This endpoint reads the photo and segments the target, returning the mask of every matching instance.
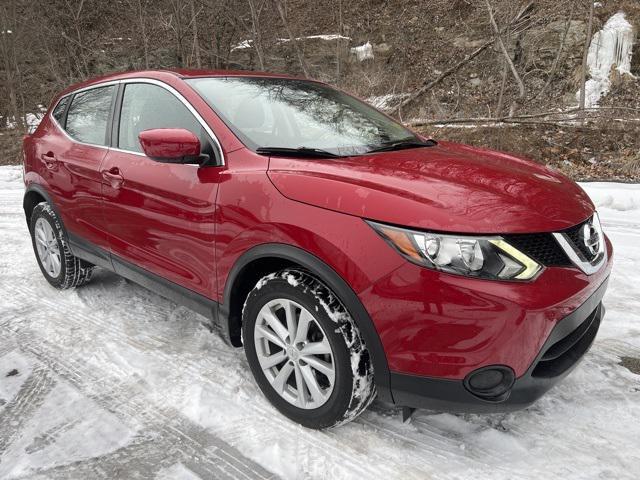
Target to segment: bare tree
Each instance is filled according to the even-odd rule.
[[[550,85],[553,79],[561,59],[566,44],[567,38],[573,19],[573,14],[575,6],[576,5],[572,4],[570,12],[565,27],[559,48],[552,65],[547,76],[547,79],[542,89],[536,94],[534,98],[542,96],[546,90]]]
[[[500,89],[496,111],[495,115],[499,118],[502,114],[502,111],[504,103],[504,96],[506,88],[508,75],[508,64],[503,58],[502,62],[503,68],[502,66]]]
[[[9,100],[9,107],[8,116],[12,116],[16,119],[19,118],[18,95],[18,77],[20,74],[20,70],[13,67],[17,67],[16,57],[15,34],[15,16],[16,14],[14,5],[7,6],[3,5],[0,9],[0,62],[2,62],[4,77],[4,85],[7,96]]]
[[[63,31],[62,35],[70,42],[76,46],[71,53],[74,59],[81,77],[86,78],[89,74],[89,68],[85,51],[87,48],[83,41],[82,28],[82,18],[85,0],[71,1],[73,0],[65,0],[65,4],[71,21],[70,22],[75,32],[75,38],[67,36]]]
[[[149,42],[146,17],[148,13],[149,7],[148,0],[128,0],[129,5],[135,10],[136,17],[137,17],[139,33],[143,48],[144,68],[148,70],[150,66],[149,55]]]
[[[237,0],[194,0],[201,5],[196,14],[199,25],[204,21],[207,26],[205,36],[199,35],[198,47],[201,51],[201,64],[205,64],[205,57],[208,56],[208,63],[210,67],[218,69],[227,67],[233,43],[239,31],[244,30],[251,31],[243,22],[242,14],[246,12],[238,7]],[[206,37],[208,41],[199,41]]]
[[[191,15],[191,19],[190,23],[193,35],[193,55],[195,58],[195,65],[198,69],[202,68],[201,58],[200,53],[200,47],[198,35],[197,21],[199,12],[196,12],[195,0],[190,0]]]
[[[588,57],[592,36],[594,10],[595,6],[593,1],[589,0],[590,6],[589,21],[588,19],[587,33],[584,47],[581,71],[581,79],[580,98],[579,102],[580,110],[584,111],[586,102],[586,82],[588,63]]]
[[[292,45],[299,62],[301,68],[305,77],[309,77],[308,70],[302,52],[298,43],[298,39],[293,34],[289,24],[285,10],[282,4],[281,0],[273,0],[281,20],[289,38],[289,40]]]
[[[336,82],[338,85],[340,81],[341,69],[341,61],[342,45],[341,38],[338,38],[336,42]],[[338,35],[341,36],[343,35],[343,19],[342,4],[342,0],[338,0]]]
[[[186,34],[184,23],[184,10],[186,6],[182,0],[169,0],[169,14],[163,19],[162,23],[165,28],[173,32],[175,43],[175,50],[177,66],[184,67],[186,58],[184,46]]]
[[[501,32],[496,22],[493,14],[492,7],[489,0],[485,0],[491,24],[495,33],[497,43],[504,56],[506,62],[511,71],[514,78],[517,84],[519,92],[518,100],[523,101],[526,94],[525,86],[515,66],[502,38]],[[510,110],[510,116],[514,116],[516,104],[515,101]]]
[[[251,29],[253,46],[256,52],[260,69],[264,71],[265,67],[264,56],[262,48],[262,42],[260,30],[260,12],[264,4],[262,0],[258,6],[256,0],[248,0],[251,17]]]
[[[389,113],[394,115],[402,108],[415,100],[422,95],[441,83],[447,78],[461,69],[479,56],[493,45],[494,45],[497,39],[493,38],[486,41],[475,50],[453,65],[440,74],[437,78],[431,81],[427,80],[417,89],[397,104]],[[504,33],[507,28],[511,28],[514,33],[521,33],[531,27],[528,17],[534,3],[529,3],[521,8],[506,27],[499,33]]]

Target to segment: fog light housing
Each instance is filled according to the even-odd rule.
[[[464,383],[465,388],[471,393],[477,397],[487,401],[496,402],[501,402],[506,400],[509,396],[512,387],[515,381],[515,375],[512,369],[506,366],[496,365],[481,368],[472,372],[465,378]]]

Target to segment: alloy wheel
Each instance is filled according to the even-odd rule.
[[[314,409],[323,405],[330,398],[335,382],[335,365],[331,346],[321,326],[309,311],[297,302],[287,299],[275,299],[265,304],[258,314],[254,329],[254,338],[257,356],[261,367],[267,379],[276,392],[284,399],[295,406],[305,409]]]
[[[54,231],[49,222],[42,218],[38,218],[35,226],[34,233],[37,252],[42,265],[47,274],[53,278],[57,278],[61,270],[61,256],[58,242]]]

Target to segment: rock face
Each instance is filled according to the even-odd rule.
[[[311,68],[312,73],[315,78],[331,81],[331,75],[335,73],[339,61],[342,69],[348,68],[355,71],[370,69],[372,61],[385,62],[394,52],[393,46],[387,42],[373,43],[367,40],[356,42],[350,37],[336,34],[306,36],[295,39],[303,54],[305,61]],[[298,61],[291,44],[291,40],[286,38],[280,38],[270,45],[265,45],[269,56],[269,66],[271,70],[295,72],[299,69]],[[257,62],[256,52],[252,40],[248,39],[236,44],[232,49],[230,58],[232,62],[244,68]]]
[[[373,45],[373,49],[375,56],[380,57],[387,57],[391,54],[393,49],[391,45],[387,43],[383,42],[382,43],[376,44]]]
[[[474,49],[478,48],[484,44],[488,39],[476,39],[472,40],[465,36],[456,37],[453,41],[453,45],[458,48],[465,49]]]
[[[327,34],[300,36],[295,41],[304,58],[305,68],[310,77],[331,83],[360,96],[385,99],[387,95],[411,92],[436,79],[453,65],[494,39],[484,3],[465,0],[439,0],[435,2],[408,2],[400,24],[394,8],[385,9],[365,21],[353,1],[340,26],[319,8],[297,18],[298,28],[293,30],[299,36],[313,18],[313,28],[305,30]],[[576,105],[575,92],[579,88],[582,60],[585,44],[589,6],[568,8],[569,1],[540,0],[519,32],[502,36],[519,76],[524,80],[528,102],[517,109],[534,111],[551,106],[566,107]],[[504,60],[501,50],[493,45],[458,71],[442,80],[425,96],[403,108],[403,116],[448,118],[453,115],[482,116],[489,110],[513,104],[518,89],[512,74],[508,71],[502,88]],[[283,30],[275,28],[272,36],[262,36],[264,62],[266,70],[302,74],[299,57],[290,39],[280,37]],[[240,68],[259,68],[255,49],[249,37],[240,37],[231,52],[232,67]],[[515,9],[516,2],[495,0],[499,26],[504,27],[511,12],[507,5]],[[625,72],[640,75],[640,51],[633,57],[630,50],[625,50]],[[616,10],[602,7],[596,11],[594,35],[606,39],[596,32]],[[639,6],[634,9],[625,7],[629,23],[636,23],[640,10]],[[443,5],[448,2],[452,4],[451,9],[429,16],[426,12],[435,12],[433,4]],[[605,92],[601,83],[592,84],[595,98]],[[626,49],[632,42],[626,39],[617,45]],[[389,108],[388,101],[381,100],[383,108]],[[502,103],[498,102],[500,90],[504,95]],[[622,78],[625,89],[628,82]]]
[[[553,60],[557,54],[566,32],[566,37],[563,51],[563,55],[577,58],[581,57],[586,37],[586,22],[578,20],[573,20],[569,23],[565,21],[554,21],[540,28],[533,28],[526,32],[521,42],[524,50],[525,59],[535,59],[540,60],[548,59]]]
[[[317,66],[317,70],[335,71],[338,56],[347,58],[352,41],[350,37],[336,34],[327,34],[325,35],[315,35],[299,37],[295,40],[298,44],[308,65]],[[268,52],[269,60],[269,69],[275,71],[291,71],[296,72],[299,68],[298,61],[291,44],[291,40],[287,38],[277,38],[274,43],[262,46]],[[257,63],[256,52],[251,39],[240,42],[232,49],[230,60],[243,68],[253,64]]]

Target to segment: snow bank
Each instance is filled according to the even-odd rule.
[[[322,34],[320,35],[312,35],[308,36],[296,37],[296,41],[315,40],[322,40],[326,41],[339,40],[345,40],[350,41],[352,38],[338,34]],[[243,40],[232,47],[231,51],[246,49],[253,47],[253,40],[247,39],[248,40]],[[285,43],[290,42],[290,38],[278,38],[276,43]]]
[[[629,184],[602,182],[585,182],[580,184],[583,189],[588,193],[597,208],[604,208],[622,212],[635,211],[640,211],[640,186],[637,184]]]
[[[4,118],[0,115],[0,127],[4,126],[6,128],[12,130],[17,128],[20,126],[26,126],[29,133],[33,133],[40,123],[47,110],[43,105],[38,105],[39,112],[35,113],[27,113],[24,117],[20,117],[17,119],[13,116]]]
[[[373,48],[370,42],[368,40],[365,44],[351,48],[351,52],[356,55],[356,58],[361,62],[365,60],[374,58]]]
[[[409,96],[409,93],[398,93],[396,94],[389,94],[378,96],[372,96],[366,99],[366,101],[375,107],[381,110],[386,111],[395,108],[398,103]]]
[[[637,249],[638,238],[637,238],[640,225],[640,184],[634,184],[613,183],[605,182],[586,182],[580,184],[590,197],[598,210],[601,219],[605,227],[606,234],[610,232],[607,227],[615,226],[619,227],[623,227],[633,233],[634,237],[633,242]]]
[[[597,107],[600,98],[608,93],[611,85],[610,75],[611,69],[614,65],[620,74],[631,74],[631,64],[634,35],[633,27],[627,20],[624,12],[618,12],[609,19],[602,29],[593,36],[588,53],[588,65],[591,78],[585,84],[586,98],[585,107]],[[580,97],[579,91],[576,98]]]
[[[251,48],[252,46],[253,41],[251,40],[243,40],[231,48],[231,52],[232,51],[243,49]]]
[[[300,41],[317,39],[329,41],[342,39],[343,40],[351,40],[351,38],[349,37],[337,34],[325,34],[321,35],[314,35],[299,37],[296,38],[296,40]],[[284,42],[290,41],[288,39],[279,39],[279,41]]]

